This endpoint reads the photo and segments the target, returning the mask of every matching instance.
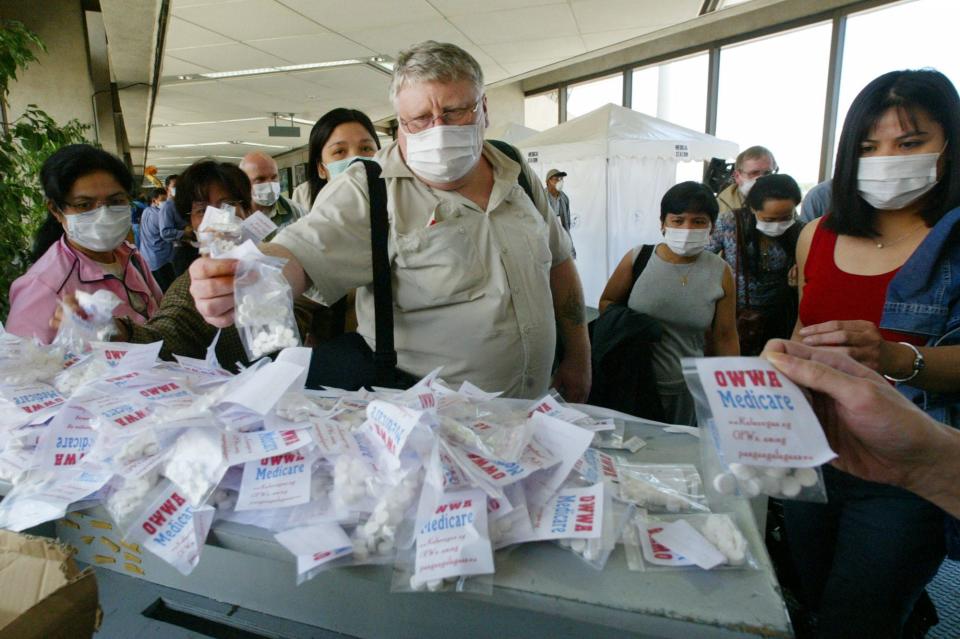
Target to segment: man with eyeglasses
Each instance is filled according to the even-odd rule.
[[[454,384],[467,379],[481,387],[516,397],[538,397],[549,389],[557,332],[566,350],[552,381],[568,401],[584,401],[589,393],[591,370],[582,289],[571,254],[570,240],[549,207],[542,186],[521,158],[519,163],[482,140],[488,113],[480,66],[468,53],[453,45],[427,41],[400,54],[389,91],[399,120],[398,140],[376,155],[386,182],[390,225],[388,251],[393,283],[394,331],[400,369],[418,377],[441,365],[443,378]],[[369,199],[365,167],[354,164],[322,190],[308,216],[282,231],[262,250],[289,259],[284,272],[296,295],[312,286],[330,304],[356,287],[359,333],[374,347],[374,312]],[[233,324],[233,261],[201,259],[191,267],[192,290],[199,312],[214,326]],[[517,181],[522,172],[531,189],[532,201]]]
[[[745,206],[747,195],[758,178],[778,172],[778,166],[772,152],[762,146],[751,146],[739,154],[735,161],[735,168],[732,175],[735,182],[723,190],[717,195],[717,199],[720,213],[739,210]]]

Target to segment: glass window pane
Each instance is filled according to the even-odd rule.
[[[623,74],[618,74],[569,86],[567,90],[567,119],[569,120],[594,110],[608,103],[622,105],[623,81]]]
[[[804,192],[818,182],[824,107],[832,26],[829,21],[815,25],[728,47],[721,49],[717,136],[737,142],[742,150],[752,145],[761,145],[770,149],[776,158],[781,172],[789,174],[795,178]]]
[[[705,131],[708,71],[708,53],[703,53],[689,57],[633,71],[632,104],[633,109],[697,131]]]
[[[525,126],[541,131],[556,126],[559,122],[559,91],[555,90],[526,97],[524,105],[524,122]]]
[[[943,72],[956,86],[960,88],[960,58],[950,44],[956,37],[956,26],[960,20],[960,4],[955,0],[917,0],[888,6],[850,16],[847,22],[839,98],[837,127],[835,141],[839,141],[840,133],[844,119],[854,98],[873,79],[891,70],[931,67]]]
[[[631,108],[642,113],[656,117],[659,93],[659,66],[653,66],[634,70],[632,74],[632,87]]]

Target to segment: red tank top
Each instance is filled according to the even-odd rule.
[[[860,275],[848,273],[837,267],[834,258],[838,235],[821,222],[815,230],[804,268],[805,283],[799,308],[799,317],[802,324],[808,326],[834,320],[867,320],[879,326],[888,285],[900,268],[878,275]],[[905,341],[920,347],[927,342],[923,336],[880,329],[880,333],[886,340],[896,342]]]

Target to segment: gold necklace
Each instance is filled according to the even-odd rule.
[[[885,243],[881,241],[876,241],[876,249],[882,249],[891,246],[907,238],[913,234],[922,227],[926,226],[925,222],[921,222],[910,230],[909,232],[901,236],[890,242]]]
[[[688,285],[688,278],[693,268],[697,264],[696,260],[689,264],[685,272],[682,272],[680,266],[675,263],[670,263],[680,275],[680,280],[682,288]]]

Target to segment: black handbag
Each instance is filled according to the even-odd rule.
[[[393,302],[390,266],[388,252],[388,223],[386,183],[381,176],[381,166],[374,161],[358,159],[354,162],[362,162],[366,170],[370,201],[371,231],[376,350],[372,350],[361,335],[355,332],[345,333],[314,346],[306,386],[313,389],[329,387],[351,390],[376,386],[403,389],[408,388],[417,382],[418,378],[398,368],[393,331]]]

